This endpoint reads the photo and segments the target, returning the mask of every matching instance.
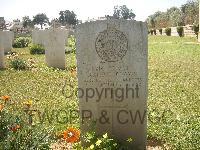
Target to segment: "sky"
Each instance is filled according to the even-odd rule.
[[[6,21],[11,21],[14,19],[22,19],[23,16],[28,16],[31,18],[35,15],[39,13],[46,13],[46,15],[51,19],[60,17],[59,16],[59,11],[64,10],[68,10],[72,11],[72,10],[77,14],[77,18],[81,20],[87,20],[88,18],[92,19],[93,18],[103,17],[106,15],[112,15],[114,6],[119,5],[127,5],[128,8],[133,10],[133,11],[136,15],[136,20],[141,21],[145,21],[148,16],[159,10],[160,11],[165,11],[169,8],[173,6],[175,6],[179,7],[183,4],[187,2],[187,0],[0,0],[0,17],[4,17]]]

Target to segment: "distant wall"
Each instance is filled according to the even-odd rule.
[[[184,36],[195,37],[196,37],[196,35],[192,28],[193,28],[193,25],[185,25],[187,26],[183,26],[184,30]],[[177,27],[170,27],[171,29],[171,36],[179,36],[179,34],[177,32]],[[162,28],[162,35],[166,35],[165,30],[165,28]],[[156,35],[161,35],[158,29],[156,31]]]
[[[185,36],[196,37],[196,35],[192,28],[194,26],[192,25],[186,25],[188,26],[184,26],[184,34]]]

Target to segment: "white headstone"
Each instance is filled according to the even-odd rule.
[[[161,35],[160,31],[157,29],[156,31],[156,35]]]
[[[55,29],[51,29],[43,31],[43,39],[45,50],[45,54],[46,62],[49,67],[59,68],[60,69],[64,69],[65,67],[65,46],[66,40],[68,36],[68,31],[64,29],[60,29],[56,28]]]
[[[162,28],[162,35],[166,35],[165,29],[167,28]]]
[[[44,45],[45,37],[44,36],[45,30],[33,30],[32,33],[32,41],[35,45],[36,44]]]
[[[179,36],[179,35],[177,31],[177,27],[171,27],[171,36]]]
[[[80,102],[81,128],[83,132],[89,131],[91,123],[92,125],[94,120],[96,123],[96,132],[100,134],[108,133],[115,138],[116,138],[125,143],[128,138],[132,138],[134,142],[127,143],[130,149],[135,149],[144,150],[146,145],[147,111],[147,82],[148,78],[147,63],[148,50],[147,45],[148,35],[146,23],[128,20],[105,20],[103,21],[98,21],[81,24],[77,26],[76,32],[76,36],[78,76],[78,95]]]
[[[4,39],[3,40],[3,44],[2,42],[4,48],[4,52],[6,53],[11,51],[13,42],[14,40],[14,32],[10,31],[0,31],[1,33],[1,37],[0,38]]]

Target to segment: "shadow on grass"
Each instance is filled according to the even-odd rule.
[[[147,145],[152,147],[156,147],[159,146],[161,147],[166,143],[158,139],[154,138],[150,137],[152,138],[148,138],[147,141]]]
[[[0,68],[0,71],[5,71],[7,69],[5,68]]]

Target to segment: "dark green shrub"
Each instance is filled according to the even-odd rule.
[[[171,36],[171,28],[167,28],[166,27],[165,32],[167,36]]]
[[[153,29],[153,32],[155,36],[156,34],[156,29]]]
[[[159,29],[159,32],[162,36],[162,29],[163,28]]]
[[[28,47],[28,46],[31,42],[31,38],[27,37],[18,37],[20,38],[16,38],[14,41],[13,47],[16,48],[21,48]]]
[[[153,29],[150,30],[151,35],[153,35]]]
[[[27,65],[26,61],[25,61],[21,59],[17,58],[10,61],[10,67],[15,69],[16,70],[25,70],[27,67]]]
[[[184,30],[182,26],[178,26],[177,29],[177,31],[180,37],[183,37],[184,35]]]
[[[29,46],[30,52],[30,54],[34,55],[35,54],[44,54],[45,52],[45,48],[41,45],[37,44],[33,44]]]
[[[199,25],[193,25],[193,30],[195,33],[198,39],[199,28]]]

